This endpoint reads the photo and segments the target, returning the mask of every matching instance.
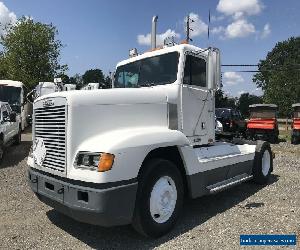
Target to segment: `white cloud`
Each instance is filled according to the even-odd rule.
[[[190,22],[190,29],[191,27],[192,31],[190,31],[190,34],[191,38],[199,36],[203,34],[207,34],[208,26],[205,22],[203,22],[199,16],[200,15],[198,15],[194,13],[190,13],[189,16],[192,21],[193,19],[193,22]],[[186,23],[186,17],[184,20],[184,23]]]
[[[156,35],[156,43],[158,46],[163,45],[164,39],[168,37],[180,38],[180,34],[176,33],[174,30],[168,29],[166,32],[159,34]],[[151,34],[149,33],[145,35],[143,35],[141,34],[137,36],[137,40],[138,44],[143,45],[151,46]]]
[[[219,34],[224,32],[225,30],[226,29],[222,26],[217,26],[219,27],[213,27],[211,31],[212,34]]]
[[[249,36],[251,34],[255,33],[255,26],[251,23],[250,23],[245,19],[239,19],[241,20],[237,20],[227,26],[225,32],[225,37],[228,38],[240,38]]]
[[[263,30],[261,34],[261,38],[265,38],[269,36],[271,32],[270,26],[267,22],[267,24],[265,24]]]
[[[221,21],[226,17],[224,15],[218,16],[212,15],[211,18],[211,22],[216,22]]]
[[[17,18],[14,12],[9,11],[9,9],[5,6],[3,2],[0,2],[0,35],[5,35],[5,29],[8,25],[13,24],[15,24],[17,22]]]
[[[260,13],[263,8],[263,6],[260,0],[220,0],[217,6],[217,10],[222,13],[226,15],[241,15],[245,14],[250,15],[255,15]]]
[[[244,82],[244,78],[240,75],[235,72],[225,72],[223,76],[224,82],[227,85],[231,86],[236,85],[240,83],[243,83]]]

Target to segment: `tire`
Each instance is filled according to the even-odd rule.
[[[253,181],[256,183],[261,184],[265,184],[267,183],[271,173],[273,170],[273,160],[271,148],[269,142],[259,141],[256,147],[254,162],[253,171]]]
[[[3,142],[1,139],[0,142],[0,164],[3,158],[4,152],[4,150]]]
[[[21,128],[20,126],[18,133],[14,138],[14,145],[19,145],[21,142]]]
[[[297,144],[297,140],[295,136],[292,135],[291,138],[291,144]]]
[[[182,209],[184,196],[184,188],[181,174],[178,168],[170,161],[162,159],[151,159],[144,166],[145,171],[143,171],[139,177],[139,183],[133,220],[132,224],[135,230],[147,237],[157,238],[169,232],[174,226]],[[161,203],[166,203],[163,210]]]

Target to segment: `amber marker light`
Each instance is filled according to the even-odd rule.
[[[112,154],[106,153],[101,153],[101,155],[99,161],[98,167],[98,171],[101,172],[107,171],[111,169],[114,161],[114,157],[116,157]]]

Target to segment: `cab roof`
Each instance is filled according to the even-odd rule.
[[[300,103],[294,103],[296,104],[292,104],[292,106],[293,108],[300,107]]]
[[[168,53],[172,52],[176,52],[176,51],[180,53],[181,52],[189,51],[194,52],[202,52],[202,55],[206,56],[208,55],[208,51],[207,49],[203,49],[190,44],[178,44],[178,45],[162,47],[163,48],[157,48],[154,50],[145,52],[136,56],[132,57],[129,58],[119,62],[117,65],[117,67],[123,65],[136,61],[146,58]]]
[[[274,109],[278,109],[278,106],[274,104],[253,104],[248,106],[250,107],[248,108],[263,108]]]
[[[20,87],[24,86],[22,82],[18,81],[8,80],[0,80],[0,85],[4,85],[13,87],[17,87],[22,88]]]

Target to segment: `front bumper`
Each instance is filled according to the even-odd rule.
[[[58,177],[44,172],[29,168],[28,175],[29,185],[33,191],[41,201],[62,213],[78,221],[90,224],[105,226],[125,225],[131,223],[135,204],[135,200],[137,188],[137,183],[136,179],[114,183],[99,184],[75,181],[65,178]]]

